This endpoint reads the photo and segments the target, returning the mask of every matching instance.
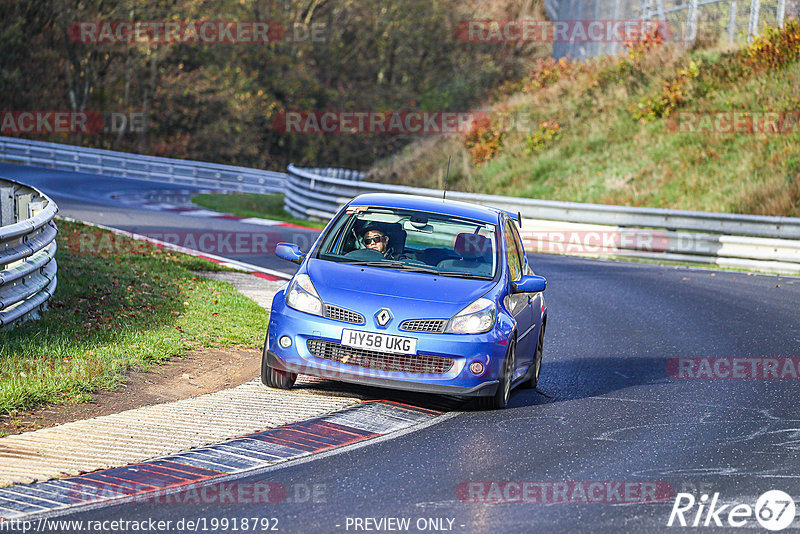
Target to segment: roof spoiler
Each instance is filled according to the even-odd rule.
[[[521,212],[518,212],[514,213],[506,210],[502,210],[508,214],[511,219],[517,222],[518,225],[521,229],[522,225],[522,219]]]

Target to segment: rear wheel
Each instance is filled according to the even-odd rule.
[[[298,376],[296,373],[292,373],[276,369],[268,365],[266,342],[262,355],[261,378],[263,384],[269,387],[287,390],[292,388]]]
[[[543,323],[539,335],[533,363],[533,372],[529,379],[526,381],[525,386],[534,389],[537,387],[541,369],[543,356],[543,344],[544,338],[545,326]]]
[[[502,409],[506,407],[510,397],[511,385],[515,363],[516,340],[512,339],[509,343],[509,347],[500,374],[498,387],[496,392],[493,396],[487,397],[476,397],[477,405],[479,409],[489,410]]]

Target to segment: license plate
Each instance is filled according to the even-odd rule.
[[[341,341],[342,345],[363,349],[398,354],[416,354],[417,346],[417,339],[386,334],[360,331],[356,330],[344,329],[342,335]]]

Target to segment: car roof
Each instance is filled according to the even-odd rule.
[[[498,223],[498,216],[503,210],[476,204],[411,195],[374,193],[360,195],[352,200],[348,205],[357,206],[396,208],[432,212],[480,221],[494,224]]]

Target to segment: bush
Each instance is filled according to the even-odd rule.
[[[698,77],[700,72],[700,63],[691,60],[687,68],[678,70],[676,76],[663,82],[662,86],[657,93],[642,100],[630,108],[633,119],[645,122],[669,116],[674,109],[691,99],[691,93],[692,81]]]
[[[547,147],[555,141],[561,138],[561,128],[557,121],[542,121],[535,132],[528,136],[526,140],[526,151],[529,153],[536,153]]]
[[[470,130],[466,136],[465,145],[471,155],[474,165],[480,165],[486,163],[498,154],[502,148],[506,133],[497,126],[488,115],[481,115],[473,121]]]
[[[796,60],[800,55],[800,21],[796,19],[788,19],[783,29],[775,27],[767,27],[761,35],[757,36],[751,44],[744,51],[746,62],[756,70],[782,68],[787,64]]]

